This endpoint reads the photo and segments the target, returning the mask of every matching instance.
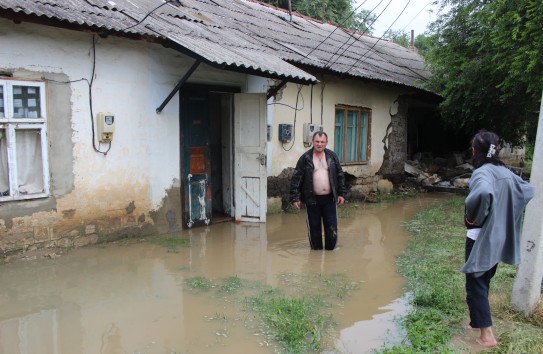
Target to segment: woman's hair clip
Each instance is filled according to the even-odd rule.
[[[487,158],[491,158],[496,152],[495,146],[496,147],[494,144],[490,144],[486,157],[487,155]]]

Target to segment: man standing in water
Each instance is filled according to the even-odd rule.
[[[318,250],[323,250],[322,229],[324,224],[324,248],[331,251],[336,247],[338,235],[337,226],[337,213],[336,204],[343,204],[346,192],[345,179],[338,157],[333,151],[326,149],[328,138],[326,133],[319,131],[313,135],[312,142],[313,148],[304,153],[299,159],[291,180],[290,193],[290,199],[295,208],[299,211],[301,202],[306,203],[306,218],[308,229],[308,236],[311,249]]]

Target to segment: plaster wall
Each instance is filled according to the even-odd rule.
[[[273,137],[270,143],[272,147],[272,163],[271,176],[277,176],[286,168],[295,166],[299,156],[310,148],[303,145],[303,123],[322,124],[329,139],[328,148],[334,150],[335,109],[336,105],[346,105],[369,108],[371,109],[371,154],[368,164],[344,166],[344,171],[358,178],[373,177],[383,163],[383,139],[386,133],[387,127],[391,121],[391,116],[397,113],[398,105],[396,101],[402,93],[399,89],[369,84],[358,81],[325,77],[324,81],[314,86],[311,91],[311,86],[298,86],[294,84],[287,84],[286,88],[279,94],[273,105]],[[281,143],[278,139],[278,127],[280,123],[294,124],[294,139],[289,143]],[[298,94],[298,104],[295,103]]]
[[[0,251],[6,252],[56,246],[68,247],[97,242],[102,236],[173,231],[180,220],[180,172],[179,99],[177,93],[159,115],[155,111],[194,62],[191,58],[159,45],[110,37],[103,38],[96,36],[93,50],[93,34],[72,31],[25,23],[19,24],[0,19],[0,73],[11,75],[15,79],[45,80],[46,84],[48,120],[49,159],[51,178],[51,197],[26,201],[9,201],[0,204]],[[246,91],[247,75],[218,70],[202,64],[191,77],[189,82],[237,86]],[[99,111],[114,113],[116,127],[111,146],[93,141],[89,88],[91,80],[93,119]]]

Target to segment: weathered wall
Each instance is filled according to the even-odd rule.
[[[297,160],[301,154],[310,148],[303,145],[303,123],[310,123],[321,124],[321,103],[322,105],[322,123],[329,138],[328,148],[334,149],[335,109],[336,105],[346,105],[370,108],[372,112],[371,125],[371,153],[369,162],[364,164],[344,166],[344,170],[348,176],[348,181],[352,195],[360,197],[376,190],[377,184],[380,177],[376,175],[382,166],[385,156],[383,139],[389,134],[389,125],[394,124],[397,133],[397,123],[392,119],[399,116],[397,99],[406,92],[394,87],[364,83],[360,81],[334,78],[326,76],[322,82],[314,86],[311,95],[311,87],[307,86],[302,87],[298,101],[298,110],[295,115],[296,98],[300,87],[294,84],[288,84],[279,94],[268,119],[273,122],[271,146],[272,145],[270,177],[268,181],[268,190],[272,189],[271,197],[284,184],[289,182],[283,171],[290,167],[295,167]],[[295,137],[293,142],[282,144],[278,139],[278,126],[281,123],[295,124]],[[402,136],[406,134],[404,121]]]
[[[383,148],[385,152],[383,156],[383,163],[379,171],[379,173],[385,177],[394,179],[394,176],[403,175],[404,169],[404,165],[407,155],[407,116],[408,106],[406,101],[400,98],[398,101],[398,105],[396,110],[391,112],[391,120],[384,137],[382,140]]]
[[[0,50],[0,73],[11,73],[13,78],[46,79],[51,197],[24,201],[1,202],[0,207],[0,255],[46,247],[73,247],[128,235],[142,235],[177,231],[181,223],[180,182],[179,102],[177,94],[159,115],[156,110],[194,61],[187,57],[158,45],[120,39],[96,37],[96,56],[92,95],[92,112],[112,112],[115,116],[116,128],[110,150],[105,154],[95,152],[93,148],[88,86],[93,69],[92,34],[64,30],[24,23],[19,25],[0,19],[2,42]],[[220,71],[202,64],[191,78],[192,82],[246,86],[247,75]],[[98,146],[101,151],[107,151],[108,144]]]

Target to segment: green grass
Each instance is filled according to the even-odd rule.
[[[408,291],[410,292],[412,309],[401,321],[406,330],[407,336],[402,344],[383,349],[381,353],[452,353],[456,350],[450,345],[453,337],[465,329],[461,328],[469,316],[465,305],[464,276],[459,270],[464,261],[465,229],[463,223],[464,197],[454,196],[446,200],[433,205],[416,214],[414,218],[405,224],[411,236],[411,240],[405,252],[398,260],[398,269],[408,280]],[[515,275],[515,266],[500,264],[496,275],[492,281],[489,296],[494,324],[494,330],[500,345],[488,353],[543,353],[543,310],[539,309],[533,316],[527,318],[512,309],[510,305],[510,297]]]
[[[321,308],[325,307],[322,299],[318,296],[312,296],[308,298],[292,298],[286,297],[275,291],[265,291],[257,296],[248,299],[251,309],[258,314],[269,329],[274,339],[282,344],[286,353],[305,353],[319,350],[323,348],[328,331],[331,331],[333,327],[333,322],[331,314],[323,314]]]
[[[227,321],[235,321],[234,317],[230,318],[224,314],[224,304],[231,306],[238,304],[247,315],[242,317],[246,320],[245,324],[254,335],[264,336],[266,344],[272,343],[275,347],[274,353],[316,353],[328,348],[335,333],[335,323],[331,313],[332,306],[341,306],[341,302],[345,299],[354,291],[360,287],[359,283],[353,282],[343,273],[324,275],[319,273],[305,274],[286,273],[279,276],[280,287],[276,288],[271,287],[259,281],[244,280],[235,275],[215,282],[202,276],[191,277],[184,280],[185,288],[195,294],[221,300],[220,306],[208,320],[222,320],[227,327]]]
[[[236,276],[232,276],[225,279],[223,281],[220,287],[219,286],[219,291],[223,293],[232,293],[236,291],[242,287],[243,286],[242,282],[240,278]]]
[[[163,235],[155,236],[149,239],[150,242],[160,245],[166,248],[168,252],[178,253],[180,247],[190,247],[190,239],[181,235],[175,234],[171,234],[167,235]]]
[[[194,276],[196,277],[192,277],[185,280],[185,284],[192,290],[196,290],[205,291],[215,287],[215,284],[210,280],[204,277],[200,276]]]

